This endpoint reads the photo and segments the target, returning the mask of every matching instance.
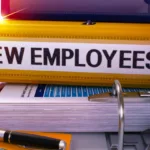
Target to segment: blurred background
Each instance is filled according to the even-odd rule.
[[[111,1],[105,0],[18,0],[9,0],[10,2],[10,12],[12,12],[25,8],[29,8],[23,11],[25,13],[70,13],[94,13],[92,14],[101,13],[113,13],[126,14],[147,13],[148,11],[148,5],[143,1],[145,0],[109,0]],[[8,0],[4,0],[6,1]]]

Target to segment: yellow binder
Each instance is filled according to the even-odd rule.
[[[86,25],[81,22],[63,22],[41,21],[4,20],[0,22],[0,81],[4,82],[21,83],[42,83],[61,84],[82,85],[111,86],[111,83],[116,79],[118,79],[124,87],[150,87],[150,24],[107,23],[96,23],[92,25]],[[14,49],[20,50],[17,55],[24,60],[17,62],[15,57],[13,57]],[[15,58],[13,60],[9,60],[6,56]],[[21,49],[25,50],[21,53]],[[32,53],[33,58],[29,53]],[[112,58],[111,61],[107,58]],[[91,58],[90,62],[87,61]]]

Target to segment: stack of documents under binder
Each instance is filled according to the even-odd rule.
[[[111,87],[98,87],[64,86],[42,85],[15,85],[7,84],[2,90],[0,94],[0,120],[1,128],[16,130],[35,130],[42,131],[65,132],[96,132],[107,131],[105,132],[114,131],[118,131],[118,102],[115,97],[111,102],[106,101],[100,102],[92,102],[88,101],[88,96],[90,95],[107,92],[111,91]],[[125,100],[125,131],[142,131],[150,127],[150,104],[148,99],[144,101],[141,97],[141,102],[139,99],[128,103]],[[136,92],[140,90],[144,91],[148,91],[149,89],[123,89],[124,92]]]

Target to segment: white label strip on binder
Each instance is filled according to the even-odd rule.
[[[125,44],[103,44],[81,43],[70,43],[48,42],[29,42],[7,41],[0,41],[0,69],[27,70],[50,71],[80,72],[103,73],[109,73],[132,74],[145,74],[150,75],[150,45]]]

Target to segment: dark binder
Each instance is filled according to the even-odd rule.
[[[96,1],[98,0],[90,1],[91,0],[87,1],[82,0],[82,2],[78,1],[71,0],[65,0],[57,1],[53,0],[51,1],[47,0],[41,1],[43,0],[32,0],[34,1],[27,0],[23,0],[19,1],[19,5],[16,5],[17,1],[18,0],[2,0],[2,14],[10,16],[7,18],[14,19],[36,20],[43,20],[64,21],[81,21],[86,22],[84,21],[90,20],[94,22],[112,22],[133,23],[150,23],[150,0],[137,0],[123,1],[115,0],[111,1],[111,3],[107,1]]]

